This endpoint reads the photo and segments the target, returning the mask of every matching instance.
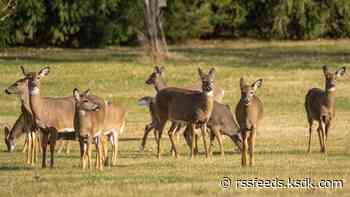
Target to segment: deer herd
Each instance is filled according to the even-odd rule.
[[[35,165],[38,152],[42,152],[42,167],[46,168],[46,156],[48,144],[50,151],[50,167],[54,166],[55,147],[57,142],[61,142],[61,147],[71,141],[78,140],[80,149],[80,165],[83,169],[92,167],[92,145],[95,145],[96,152],[95,167],[102,170],[105,165],[116,165],[117,160],[119,136],[124,131],[126,111],[125,107],[117,102],[107,101],[98,96],[91,94],[90,90],[81,92],[77,89],[72,90],[72,96],[66,97],[46,97],[41,94],[41,80],[49,74],[51,68],[45,67],[37,72],[28,72],[21,66],[23,77],[4,90],[8,94],[15,94],[20,98],[21,106],[21,113],[12,128],[5,126],[5,141],[8,151],[12,152],[15,148],[15,139],[22,135],[26,136],[25,144],[26,164]],[[254,93],[263,85],[263,79],[259,79],[250,84],[242,77],[239,81],[241,96],[233,114],[229,106],[221,103],[224,96],[224,90],[215,84],[215,68],[210,69],[207,74],[199,68],[198,73],[201,84],[200,86],[193,85],[182,88],[168,87],[163,78],[164,67],[156,66],[145,83],[154,86],[156,93],[155,97],[144,96],[138,100],[139,105],[148,107],[151,120],[145,127],[140,149],[144,150],[148,134],[153,130],[154,136],[157,146],[157,157],[161,158],[161,142],[162,134],[167,122],[172,122],[168,134],[170,141],[172,155],[177,158],[179,154],[176,145],[176,137],[182,132],[190,151],[190,159],[198,153],[197,139],[202,137],[206,158],[211,157],[213,140],[216,139],[219,145],[221,156],[224,156],[223,136],[227,136],[241,153],[241,165],[246,167],[249,153],[249,166],[254,165],[254,150],[256,134],[263,117],[263,101]],[[325,79],[325,89],[313,88],[308,91],[305,98],[305,106],[307,118],[309,124],[308,153],[310,149],[313,123],[318,122],[317,132],[319,139],[321,152],[326,154],[327,140],[328,134],[335,117],[335,103],[336,79],[345,74],[345,67],[338,68],[334,73],[330,72],[328,66],[323,66],[323,72]],[[111,157],[108,151],[108,146],[112,146]],[[207,141],[207,134],[210,141]]]

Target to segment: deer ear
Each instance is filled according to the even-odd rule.
[[[201,68],[198,68],[198,73],[201,79],[204,75],[204,74]]]
[[[254,82],[251,86],[252,86],[254,90],[257,90],[258,87],[259,89],[262,85],[263,79],[258,79],[258,80]]]
[[[22,73],[25,77],[27,74],[26,70],[25,70],[24,66],[21,65],[20,68],[22,72]]]
[[[243,89],[243,88],[246,84],[244,79],[242,76],[240,79],[240,88]]]
[[[7,139],[10,132],[9,133],[9,128],[6,126],[4,127],[5,139]]]
[[[211,68],[209,72],[209,76],[212,80],[214,78],[216,70],[215,72],[215,68]]]
[[[76,87],[73,91],[73,96],[77,102],[78,101],[80,100],[80,94],[78,89]]]
[[[39,72],[38,74],[42,77],[43,77],[49,74],[50,70],[50,67],[47,66],[47,67],[42,68]]]
[[[329,73],[329,66],[328,65],[324,65],[323,67],[323,71],[325,75],[328,73]]]
[[[88,96],[89,96],[91,91],[89,90],[91,89],[87,89],[83,94],[83,95]]]
[[[346,68],[344,67],[340,67],[342,68],[337,69],[335,73],[336,76],[339,77],[343,76],[345,74]]]

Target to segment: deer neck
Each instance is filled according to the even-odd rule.
[[[163,79],[160,78],[160,79],[155,82],[154,87],[156,91],[157,92],[158,92],[163,89],[166,88],[167,88],[167,84],[165,83]]]
[[[329,108],[334,108],[335,104],[336,90],[336,89],[337,88],[333,87],[329,89],[326,89],[325,105]]]
[[[20,97],[22,107],[22,111],[23,113],[27,112],[31,113],[30,101],[28,92],[21,94]]]
[[[42,120],[44,115],[42,114],[43,98],[41,97],[40,88],[37,87],[35,90],[30,92],[29,95],[30,106],[34,116],[36,122]]]
[[[203,93],[205,100],[205,104],[207,109],[206,110],[208,113],[208,120],[211,115],[213,109],[214,103],[214,97],[213,90],[210,91],[203,91]]]

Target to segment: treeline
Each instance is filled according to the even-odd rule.
[[[341,38],[350,36],[350,0],[345,0],[167,0],[168,5],[164,10],[164,26],[167,40],[173,43],[195,38],[230,38],[249,37],[261,39],[292,39]],[[0,47],[21,45],[28,46],[52,46],[75,47],[102,47],[108,45],[132,45],[142,41],[144,28],[143,7],[143,0],[28,0],[22,1],[18,0],[15,12],[12,16],[0,22]]]

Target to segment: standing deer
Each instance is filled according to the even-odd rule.
[[[247,149],[249,143],[249,158],[250,156],[249,165],[253,166],[254,162],[254,150],[256,134],[259,124],[263,116],[263,104],[259,98],[255,95],[255,91],[262,85],[263,80],[261,78],[250,85],[247,85],[243,77],[240,80],[240,84],[241,96],[240,100],[237,105],[235,111],[237,121],[240,127],[240,131],[242,138],[242,152],[241,150],[242,157],[241,162],[242,166],[247,166]]]
[[[41,97],[41,79],[49,74],[50,67],[44,67],[39,71],[27,76],[28,80],[29,95],[30,107],[34,116],[35,125],[42,133],[42,167],[45,168],[46,166],[46,153],[47,145],[50,144],[50,167],[52,168],[54,165],[54,154],[57,137],[59,132],[74,131],[74,127],[73,123],[75,110],[75,101],[73,97],[60,97],[56,98],[48,97]]]
[[[15,137],[20,135],[22,133],[26,133],[27,153],[26,164],[34,165],[36,161],[36,157],[39,145],[38,142],[39,138],[35,129],[34,117],[30,106],[28,88],[28,78],[35,73],[26,73],[23,67],[21,67],[22,72],[25,78],[20,79],[5,89],[5,93],[10,94],[16,94],[20,98],[21,102],[21,111],[22,113],[11,130],[5,127],[5,133],[6,137],[5,141],[8,147],[8,150],[11,151],[15,148]]]
[[[325,78],[325,90],[317,88],[313,88],[309,90],[306,96],[305,101],[305,106],[309,127],[308,153],[312,152],[310,149],[312,130],[313,122],[316,121],[318,122],[319,126],[317,130],[319,138],[321,150],[322,153],[326,153],[326,144],[329,131],[333,120],[335,116],[335,106],[336,84],[336,79],[344,75],[346,70],[344,67],[337,69],[335,73],[331,73],[327,65],[323,66],[323,71]]]
[[[157,146],[158,158],[160,158],[160,145],[162,133],[165,125],[168,120],[175,122],[186,122],[186,124],[190,125],[192,129],[192,139],[196,138],[195,137],[194,127],[200,127],[202,132],[202,136],[205,149],[206,157],[209,157],[206,136],[207,123],[211,115],[214,103],[213,92],[214,75],[215,71],[213,67],[208,74],[204,74],[200,68],[198,70],[202,85],[202,91],[189,90],[171,87],[160,90],[157,94],[155,99],[156,101],[157,126],[158,138]],[[173,138],[174,130],[172,127],[168,132],[168,133],[176,158],[178,155]],[[194,146],[195,140],[192,140],[191,149],[191,159],[194,155]]]
[[[74,89],[73,94],[76,101],[76,109],[74,121],[75,129],[79,137],[81,157],[81,165],[84,170],[86,166],[87,161],[89,169],[91,165],[91,145],[94,141],[97,150],[96,163],[96,168],[103,169],[103,161],[106,160],[107,154],[107,149],[101,142],[106,135],[112,144],[112,164],[115,165],[116,163],[118,148],[118,142],[119,136],[123,131],[125,119],[125,110],[119,105],[114,103],[106,102],[95,96],[89,96],[90,91],[88,90],[81,94],[80,94],[78,89]]]
[[[155,115],[155,102],[154,98],[150,97],[144,97],[140,99],[139,100],[139,105],[144,106],[148,106],[151,117],[151,123],[150,123],[145,126],[144,135],[141,144],[140,149],[143,150],[146,142],[147,137],[149,133],[153,129],[155,129],[156,120]],[[164,67],[156,66],[154,70],[149,76],[145,83],[149,85],[153,85],[156,92],[158,92],[163,89],[168,87],[166,83],[163,78],[164,72]],[[224,95],[224,91],[221,87],[214,86],[213,90],[214,94],[214,100],[221,102]],[[177,134],[181,129],[184,125],[180,123],[172,122],[170,129],[171,130],[175,129],[174,134]],[[195,86],[191,85],[193,86],[187,86],[186,89],[193,90],[201,90],[200,86]],[[155,132],[154,133],[156,142],[157,140],[157,133]],[[171,147],[173,156],[174,155],[173,146],[172,149]],[[197,152],[197,148],[195,148],[195,152]]]

